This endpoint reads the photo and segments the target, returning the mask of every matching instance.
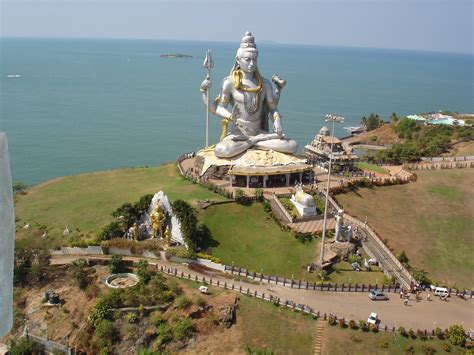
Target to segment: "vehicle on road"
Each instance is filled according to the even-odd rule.
[[[369,298],[372,300],[388,300],[388,296],[384,293],[378,290],[371,290],[368,294]]]
[[[367,324],[371,324],[376,325],[379,321],[377,313],[373,312],[372,312],[368,318],[367,320]]]
[[[439,297],[444,298],[449,297],[449,293],[448,289],[443,287],[439,287],[431,285],[430,288],[434,295]]]

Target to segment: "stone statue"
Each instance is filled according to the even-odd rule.
[[[165,216],[162,209],[160,205],[157,205],[155,209],[150,216],[153,232],[153,238],[157,238],[157,231],[159,234],[160,238],[163,238],[163,225],[165,218]]]
[[[209,110],[222,119],[223,130],[220,141],[215,147],[215,155],[220,158],[230,158],[244,152],[251,147],[257,149],[272,150],[284,153],[295,153],[297,149],[296,141],[288,139],[283,132],[280,113],[277,108],[281,89],[285,86],[286,82],[275,74],[272,79],[276,87],[273,91],[271,82],[260,75],[257,66],[258,51],[253,37],[250,32],[246,32],[236,56],[236,61],[228,77],[224,78],[220,94],[216,100],[209,105]],[[207,105],[207,91],[211,86],[211,81],[208,76],[201,84],[201,89],[203,102]],[[269,133],[268,122],[271,118],[273,122],[273,133]],[[231,133],[226,135],[229,122],[233,123]],[[232,113],[228,108],[229,104],[232,108]]]
[[[344,223],[343,218],[344,210],[340,209],[341,210],[338,210],[335,220],[336,218],[335,233],[335,241],[340,241],[340,236],[345,232],[343,231]]]

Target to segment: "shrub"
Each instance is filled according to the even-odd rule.
[[[413,346],[411,345],[409,346],[407,346],[405,350],[406,354],[415,354],[415,351]]]
[[[330,315],[328,318],[328,324],[332,326],[335,326],[337,323],[337,317]]]
[[[99,298],[96,304],[92,309],[88,316],[87,317],[87,322],[89,326],[95,329],[101,322],[101,321],[110,317],[111,313],[111,308],[107,301],[103,297]]]
[[[26,194],[28,187],[28,185],[20,181],[16,181],[12,186],[13,192],[15,194],[23,195]]]
[[[206,302],[203,298],[199,296],[196,301],[196,304],[200,307],[205,307],[207,303]]]
[[[417,336],[420,340],[425,341],[427,340],[427,335],[424,334],[426,333],[418,329],[416,333]]]
[[[137,315],[135,314],[136,313],[130,312],[126,314],[125,319],[127,322],[133,324],[133,323],[137,323],[138,319]]]
[[[369,324],[369,330],[373,332],[373,333],[377,333],[378,331],[378,326],[375,324]]]
[[[453,345],[458,346],[464,346],[465,342],[465,332],[464,328],[460,325],[453,325],[448,328],[448,329],[445,336],[448,341]]]
[[[177,304],[178,308],[183,309],[187,309],[192,306],[192,301],[188,298],[184,296],[182,296],[177,300]]]
[[[444,338],[442,329],[440,327],[436,327],[435,330],[435,334],[437,338],[441,340],[442,339]]]
[[[358,328],[356,322],[354,320],[350,320],[349,322],[349,326],[350,328],[355,330],[356,329]]]
[[[168,248],[168,251],[173,255],[177,257],[191,259],[196,259],[197,255],[195,251],[190,249],[187,249],[183,247],[178,247],[174,248]]]
[[[389,347],[389,343],[387,342],[383,342],[379,344],[379,347],[383,349],[388,349]]]
[[[188,319],[179,319],[175,324],[173,328],[173,332],[176,339],[182,340],[191,337],[194,332],[195,329],[193,323]]]
[[[161,323],[157,328],[157,339],[155,345],[160,346],[169,342],[174,339],[173,338],[173,331],[171,327],[166,323]]]
[[[151,279],[152,275],[152,273],[149,269],[148,271],[148,263],[146,260],[142,260],[138,262],[137,267],[137,274],[141,282],[145,283],[143,284],[148,284]]]
[[[198,252],[196,255],[199,259],[200,258],[204,259],[209,260],[215,263],[221,263],[221,259],[215,256],[211,255],[210,255],[203,253]]]
[[[271,208],[269,203],[265,201],[262,204],[262,205],[264,212],[268,212],[267,213],[271,211]]]
[[[399,334],[404,337],[408,337],[406,336],[408,335],[404,327],[402,326],[401,325],[398,329]]]
[[[451,352],[451,347],[448,343],[444,343],[443,346],[443,350],[446,352]]]
[[[115,237],[122,237],[125,232],[120,222],[116,221],[114,221],[103,227],[103,228],[99,233],[96,238],[95,242],[96,244],[101,242],[102,241],[108,240]]]
[[[432,355],[436,353],[436,351],[432,346],[423,344],[421,347],[423,353],[427,355]]]
[[[359,329],[363,331],[367,331],[367,325],[365,321],[363,320],[359,320]]]
[[[37,343],[28,337],[23,337],[19,339],[13,338],[9,343],[9,354],[13,355],[34,354],[42,354],[44,349],[43,350],[43,346]]]
[[[398,253],[397,259],[403,264],[405,264],[409,262],[409,260],[404,251],[402,251],[399,255]]]
[[[123,263],[122,256],[117,254],[113,254],[109,261],[109,270],[111,274],[119,273],[123,271]]]
[[[165,318],[160,314],[156,313],[157,314],[153,314],[150,320],[150,321],[154,326],[158,327],[162,324],[166,322]]]
[[[415,339],[416,337],[415,332],[411,329],[409,329],[408,334],[410,338]]]

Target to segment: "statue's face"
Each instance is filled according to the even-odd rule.
[[[257,68],[257,64],[258,52],[250,51],[246,52],[244,52],[241,56],[237,58],[237,61],[242,71],[246,73],[250,74],[254,73]]]

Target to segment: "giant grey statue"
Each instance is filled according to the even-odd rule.
[[[215,147],[215,156],[222,158],[231,158],[251,148],[270,150],[286,153],[295,153],[297,149],[296,141],[288,139],[283,132],[280,114],[277,107],[281,90],[287,83],[276,75],[272,78],[276,87],[274,91],[271,82],[260,75],[257,66],[258,52],[253,35],[247,31],[242,40],[240,47],[237,51],[236,60],[229,76],[224,78],[220,94],[214,102],[210,102],[208,109],[222,119],[223,133],[220,141]],[[201,84],[201,89],[203,102],[207,105],[207,92],[211,86],[211,81],[208,76]],[[273,120],[273,133],[269,133],[268,120]],[[227,135],[227,126],[229,122],[233,124],[231,132]],[[230,105],[232,110],[227,109]]]

